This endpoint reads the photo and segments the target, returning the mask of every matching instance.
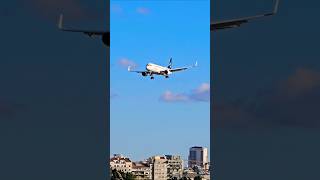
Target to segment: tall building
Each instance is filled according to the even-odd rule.
[[[183,177],[183,161],[180,156],[172,155],[165,155],[165,156],[167,160],[167,169],[168,179],[175,178],[179,179]]]
[[[132,174],[134,175],[136,180],[151,180],[152,178],[152,174],[150,166],[151,165],[146,162],[145,162],[139,161],[141,162],[133,162],[132,170]]]
[[[132,170],[132,163],[130,159],[119,154],[115,154],[111,159],[110,157],[110,169],[116,169],[118,171],[127,172],[131,172]]]
[[[151,165],[152,173],[152,179],[155,180],[167,180],[167,160],[165,156],[154,156],[150,158],[149,161]]]
[[[202,167],[200,168],[207,169],[208,167],[208,149],[204,147],[202,147],[194,146],[189,149],[188,166],[189,168],[193,168],[195,166]]]

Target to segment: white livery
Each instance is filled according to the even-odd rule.
[[[154,80],[154,75],[161,75],[167,77],[165,78],[169,78],[169,74],[170,75],[174,72],[176,72],[186,70],[190,68],[196,67],[197,66],[197,62],[192,66],[187,67],[173,68],[172,67],[172,58],[170,58],[169,64],[167,67],[158,65],[153,63],[148,63],[146,66],[146,70],[144,71],[133,71],[129,65],[128,70],[130,72],[142,73],[140,74],[143,76],[150,76],[152,80],[153,78]]]

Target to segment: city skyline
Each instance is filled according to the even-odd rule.
[[[193,146],[189,148],[189,160],[184,160],[180,155],[176,154],[157,155],[153,155],[145,159],[142,159],[138,161],[134,161],[128,156],[121,154],[115,154],[110,157],[110,165],[111,177],[115,178],[118,176],[130,176],[135,179],[155,179],[159,180],[174,179],[178,179],[189,178],[193,179],[196,177],[201,177],[204,179],[210,179],[210,165],[208,161],[208,152],[206,147]],[[200,153],[197,155],[195,154]]]
[[[210,156],[209,152],[210,152],[207,147],[199,146],[193,146],[189,148],[188,151],[189,152],[187,158],[184,158],[180,155],[182,154],[174,154],[167,152],[169,153],[163,154],[154,154],[150,156],[140,159],[136,159],[134,160],[129,156],[120,152],[112,154],[110,154],[110,157],[118,156],[122,156],[126,157],[130,159],[134,162],[139,162],[144,161],[151,157],[156,156],[178,156],[182,157],[183,162],[185,165],[185,167],[189,167],[190,166],[189,163],[190,161],[197,162],[197,160],[190,160],[190,150],[194,148],[202,148],[206,149],[207,157],[205,162],[204,163],[208,162],[209,164],[210,162]]]

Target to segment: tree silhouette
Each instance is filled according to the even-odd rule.
[[[113,169],[111,173],[111,180],[134,180],[136,179],[134,175],[132,173],[128,172],[118,171],[115,169]]]

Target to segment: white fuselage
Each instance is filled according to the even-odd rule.
[[[152,73],[153,74],[158,74],[165,75],[162,73],[166,71],[168,73],[166,74],[171,74],[170,70],[169,68],[158,65],[152,63],[148,63],[146,66],[146,70]]]

